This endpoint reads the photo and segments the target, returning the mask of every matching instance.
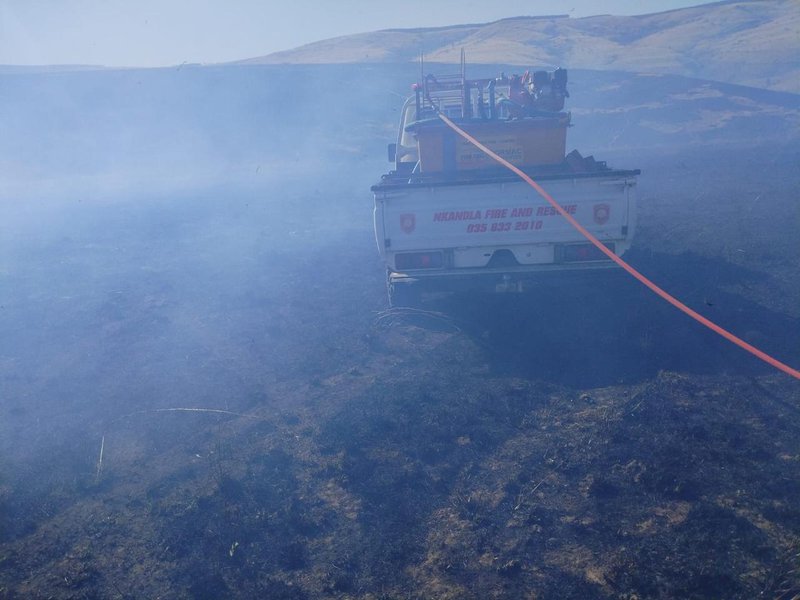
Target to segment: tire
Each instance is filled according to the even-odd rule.
[[[388,288],[389,304],[390,308],[419,308],[421,303],[420,292],[417,285],[413,282],[396,282],[388,282]]]

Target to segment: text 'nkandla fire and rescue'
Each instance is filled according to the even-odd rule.
[[[534,217],[549,217],[558,215],[558,211],[553,206],[540,206],[536,207],[494,208],[454,211],[441,211],[433,214],[433,222],[468,222],[466,233],[476,233],[538,230],[543,227],[544,222],[540,220],[507,222],[499,221],[506,218],[517,219],[524,219]],[[594,219],[595,223],[602,224],[608,221],[610,214],[610,206],[604,202],[593,207]],[[416,228],[416,214],[401,214],[401,229],[408,234],[412,233]],[[575,215],[577,211],[577,204],[569,204],[562,207],[569,215]]]
[[[445,211],[433,213],[433,222],[448,221],[467,221],[487,219],[524,218],[534,216],[534,207],[522,207],[509,210],[508,208],[492,208],[481,210]],[[535,212],[536,216],[553,216],[558,214],[555,208],[551,206],[538,206]],[[575,214],[577,210],[577,204],[570,204],[563,207],[568,214]]]

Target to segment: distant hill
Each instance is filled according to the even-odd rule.
[[[677,74],[769,89],[800,93],[800,2],[796,0],[731,0],[717,3],[653,14],[634,16],[598,16],[575,19],[564,16],[512,18],[485,24],[475,24],[436,28],[384,30],[323,40],[294,49],[242,61],[238,64],[264,64],[398,62],[416,61],[421,50],[431,62],[458,62],[461,48],[465,49],[469,63],[525,65]]]

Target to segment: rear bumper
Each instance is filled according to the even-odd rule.
[[[531,266],[509,267],[498,269],[477,268],[473,269],[459,269],[411,274],[390,272],[388,276],[390,285],[406,285],[413,286],[420,292],[457,292],[461,291],[506,292],[523,292],[545,287],[562,285],[567,281],[606,280],[624,272],[612,261],[597,261],[589,263],[555,264]]]

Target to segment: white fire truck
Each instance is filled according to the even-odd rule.
[[[414,86],[415,93],[403,105],[397,143],[389,145],[389,156],[395,167],[372,187],[375,201],[374,220],[377,245],[387,268],[390,303],[396,305],[414,304],[423,292],[469,290],[522,291],[538,284],[546,272],[583,271],[615,267],[614,263],[589,242],[526,183],[457,134],[438,118],[439,111],[483,144],[530,175],[571,215],[618,256],[630,248],[636,218],[635,193],[637,170],[617,170],[574,151],[566,155],[566,132],[572,115],[563,111],[567,79],[565,69],[492,79],[468,80],[462,75],[438,79],[430,75]]]

